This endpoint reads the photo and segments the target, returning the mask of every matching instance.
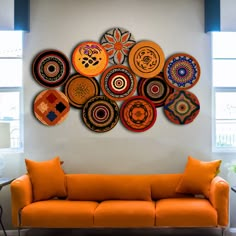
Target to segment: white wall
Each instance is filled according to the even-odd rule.
[[[30,32],[25,34],[24,45],[24,88],[25,152],[18,155],[11,155],[7,164],[7,173],[17,176],[25,172],[24,161],[25,157],[37,160],[45,160],[58,155],[65,161],[63,166],[66,172],[75,173],[79,172],[98,173],[161,173],[182,172],[188,155],[204,160],[210,160],[217,157],[211,153],[211,66],[210,35],[204,33],[204,0],[198,0],[128,0],[102,0],[98,1],[94,0],[31,0]],[[158,117],[154,126],[149,130],[143,133],[134,133],[127,130],[120,123],[113,129],[106,133],[95,133],[86,128],[79,117],[81,112],[73,107],[64,123],[54,127],[48,127],[43,125],[34,117],[32,107],[35,96],[43,89],[33,78],[31,72],[31,64],[34,57],[42,50],[52,48],[62,51],[70,58],[73,49],[78,43],[88,40],[98,41],[104,32],[112,27],[120,27],[125,28],[132,32],[137,42],[146,39],[154,41],[160,45],[167,57],[175,53],[184,52],[193,55],[201,65],[201,78],[197,85],[190,90],[195,93],[201,104],[200,114],[193,123],[186,125],[175,125],[168,121],[161,108],[158,108]],[[9,188],[3,191],[6,213],[10,209],[9,196]],[[4,219],[6,226],[11,228],[10,213]]]
[[[25,155],[36,160],[47,159],[59,154],[65,162],[64,168],[69,172],[101,172],[124,173],[177,172],[182,170],[188,154],[203,159],[211,159],[211,143],[210,139],[211,125],[211,107],[210,58],[210,36],[204,33],[204,4],[202,0],[183,0],[179,2],[171,0],[165,1],[150,0],[146,1],[132,0],[109,1],[105,0],[96,1],[54,0],[49,1],[43,0],[39,1],[33,0],[31,4],[31,32],[26,34],[24,58],[25,62],[24,74],[25,118]],[[106,133],[98,134],[91,131],[79,119],[80,111],[72,107],[69,116],[63,124],[53,127],[47,127],[38,122],[33,115],[32,106],[34,98],[43,88],[35,82],[31,74],[31,63],[36,54],[45,49],[54,48],[62,51],[70,58],[72,50],[77,44],[86,40],[98,41],[106,30],[116,26],[125,28],[131,31],[137,41],[147,39],[155,41],[162,47],[167,57],[174,53],[185,52],[193,55],[200,63],[202,72],[200,81],[191,91],[197,95],[201,104],[201,113],[193,123],[185,126],[175,125],[169,122],[163,114],[162,109],[158,109],[158,117],[154,127],[143,133],[133,133],[124,128],[120,123],[113,129]]]

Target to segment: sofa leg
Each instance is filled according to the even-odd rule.
[[[225,228],[221,228],[221,236],[224,236],[225,234]]]
[[[17,226],[18,232],[18,236],[20,236],[21,232],[20,233],[21,229],[21,208],[18,212],[18,228]]]
[[[21,230],[18,226],[18,236],[20,236],[20,230]]]

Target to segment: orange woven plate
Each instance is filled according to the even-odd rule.
[[[150,41],[142,41],[134,45],[130,51],[129,56],[128,58],[130,67],[135,74],[141,77],[146,78],[151,78],[159,74],[162,70],[164,66],[165,58],[164,53],[160,46],[154,42]]]
[[[125,127],[129,130],[136,132],[142,132],[147,130],[151,128],[154,124],[156,120],[157,115],[157,111],[152,101],[143,96],[133,96],[125,101],[122,105],[120,111],[120,115],[121,121]]]
[[[56,125],[62,123],[68,115],[70,108],[69,102],[66,96],[61,92],[57,90],[52,89],[48,89],[41,92],[36,96],[34,103],[34,113],[37,119],[44,124],[50,126]]]
[[[106,51],[103,46],[96,42],[86,42],[79,44],[74,50],[72,56],[72,62],[73,66],[77,72],[85,76],[92,77],[96,76],[103,72],[107,66],[108,62],[108,56]]]
[[[95,96],[99,95],[100,89],[99,85],[96,79],[91,77],[87,77],[77,74],[79,75],[74,75],[70,77],[65,86],[65,93],[68,98],[70,103],[74,106],[78,108],[82,108],[85,103],[91,98]]]

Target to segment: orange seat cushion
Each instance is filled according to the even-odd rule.
[[[151,201],[128,201],[122,200],[114,201],[110,200],[112,201],[107,201],[101,202],[95,211],[94,220],[94,226],[101,227],[153,227],[155,220],[155,203]]]
[[[33,193],[33,197],[34,201],[46,200],[55,197],[64,197],[68,194],[66,192],[65,181],[65,177],[64,172],[61,166],[60,159],[59,157],[52,158],[54,159],[39,162],[27,159],[25,159],[25,162],[28,173],[29,174],[32,185]]]
[[[202,194],[206,196],[207,197],[209,197],[211,181],[212,181],[219,171],[221,160],[216,160],[207,162],[198,160],[190,156],[189,155],[188,160],[183,175],[178,184],[176,188],[176,192],[182,193],[197,194]]]
[[[21,220],[22,218],[21,227],[33,227],[38,228],[36,227],[55,228],[66,228],[85,227],[89,227],[93,226],[93,222],[94,212],[99,203],[96,202],[78,201],[56,200],[47,200],[33,203],[23,208],[21,212]]]
[[[116,200],[151,200],[151,189],[149,181],[147,176],[129,175],[123,175],[101,174],[70,174],[65,176],[67,180],[68,200],[84,200],[93,201]]]
[[[173,198],[171,199],[163,199],[156,202],[156,223],[155,221],[156,226],[184,227],[217,227],[217,213],[210,203],[207,199],[195,198]]]

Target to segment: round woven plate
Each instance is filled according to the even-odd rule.
[[[93,77],[98,75],[103,72],[106,68],[108,63],[108,56],[106,51],[103,46],[96,42],[86,42],[79,44],[74,50],[72,56],[72,63],[76,71],[81,74],[88,77]]]
[[[167,83],[172,87],[176,89],[186,90],[189,89],[195,85],[198,81],[200,77],[200,68],[199,64],[196,59],[192,56],[188,54],[183,53],[179,53],[173,55],[166,60],[166,62],[164,66],[164,76],[166,80]]]
[[[149,99],[154,103],[155,107],[160,107],[164,105],[165,101],[170,94],[174,92],[174,89],[168,85],[163,77],[162,73],[159,74],[159,75],[149,79],[142,78],[139,80],[138,87],[138,95],[147,97]]]
[[[103,93],[109,98],[115,100],[124,100],[132,96],[136,90],[137,86],[137,81],[136,77],[128,67],[121,65],[114,65],[105,70],[105,71],[102,75],[100,82]]]
[[[121,121],[125,127],[129,130],[136,132],[142,132],[147,130],[153,126],[156,120],[157,114],[156,108],[155,107],[152,101],[151,101],[145,97],[141,96],[133,96],[124,102],[121,107],[120,114]]]
[[[151,41],[142,41],[134,45],[130,51],[128,59],[130,67],[135,74],[141,77],[146,78],[151,78],[159,74],[162,70],[164,65],[165,59],[164,53],[160,46],[157,44]]]
[[[127,59],[129,52],[132,47],[136,42],[132,34],[128,31],[122,28],[113,28],[106,32],[103,36],[101,40],[101,44],[106,50],[108,54],[109,58],[109,62],[113,64],[123,64]]]
[[[105,96],[96,96],[87,101],[83,108],[82,113],[82,118],[86,126],[93,131],[101,133],[102,132],[106,132],[110,130],[115,127],[119,119],[119,108],[116,102],[111,100]]]
[[[34,79],[41,85],[48,88],[56,87],[61,85],[66,82],[67,79],[70,73],[70,64],[68,59],[62,52],[55,50],[46,50],[41,52],[35,57],[35,58],[32,65],[32,71]]]
[[[91,77],[87,77],[80,75],[72,75],[74,76],[70,77],[66,83],[65,88],[65,93],[68,98],[70,103],[74,106],[78,108],[82,108],[85,103],[91,98],[100,94],[100,89],[99,84],[95,78]]]
[[[46,125],[51,126],[59,124],[63,122],[68,115],[70,108],[69,102],[66,96],[61,92],[57,90],[49,89],[41,92],[37,95],[34,101],[34,113],[36,118],[42,123]]]
[[[190,123],[196,118],[200,111],[200,104],[198,98],[192,93],[188,91],[180,90],[181,91],[176,91],[168,97],[165,103],[164,108],[164,112],[167,118],[172,122],[176,124],[186,124]]]

